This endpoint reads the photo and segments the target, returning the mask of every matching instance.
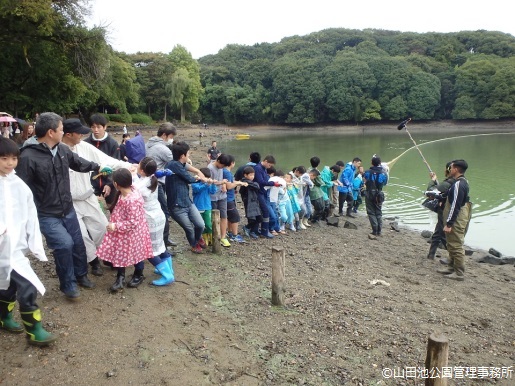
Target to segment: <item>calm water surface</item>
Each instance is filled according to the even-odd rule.
[[[388,132],[351,134],[291,131],[287,133],[280,131],[275,134],[252,135],[250,140],[219,142],[218,148],[237,157],[237,166],[247,162],[249,153],[256,150],[262,155],[273,154],[277,161],[276,167],[287,171],[298,165],[309,166],[309,157],[316,155],[320,157],[323,165],[332,165],[339,160],[347,162],[356,156],[361,158],[365,167],[369,166],[371,156],[376,153],[380,155],[383,161],[392,161],[405,152],[393,165],[390,172],[390,183],[385,189],[387,196],[383,212],[386,217],[398,217],[399,223],[416,230],[433,229],[436,219],[432,213],[420,205],[429,180],[429,172],[420,155],[405,131],[398,131],[394,129]],[[420,131],[409,130],[432,169],[442,179],[446,161],[462,158],[470,164],[466,175],[470,185],[470,194],[473,205],[473,215],[466,242],[469,246],[488,250],[492,246],[506,255],[515,256],[514,225],[513,215],[515,211],[515,184],[514,180],[515,158],[512,154],[515,147],[515,133],[498,133],[462,130],[458,133],[448,134],[444,132],[429,133]]]

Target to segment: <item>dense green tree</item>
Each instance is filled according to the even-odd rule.
[[[200,100],[203,90],[200,79],[200,70],[198,62],[192,58],[191,54],[183,47],[179,45],[172,50],[169,57],[174,72],[172,75],[172,87],[173,93],[170,95],[173,101],[172,105],[176,107],[180,110],[181,123],[185,120],[187,114],[195,113],[199,108]]]
[[[121,110],[126,110],[127,103],[136,104],[137,94],[131,84],[135,79],[130,75],[125,76],[130,70],[124,61],[115,55],[107,44],[105,38],[105,29],[98,27],[89,29],[84,26],[84,17],[88,12],[88,0],[27,0],[21,1],[3,0],[0,7],[0,42],[4,50],[9,52],[9,60],[1,62],[0,81],[6,92],[0,92],[0,108],[15,111],[25,111],[28,115],[32,112],[50,110],[65,114],[81,109],[87,112],[94,110],[99,103],[108,103]]]
[[[135,69],[137,83],[139,84],[141,100],[145,106],[144,110],[156,120],[161,119],[166,120],[169,107],[169,93],[166,92],[167,85],[171,83],[171,78],[174,71],[168,55],[161,53],[139,53],[126,56]]]
[[[185,121],[185,101],[191,81],[189,77],[188,71],[184,68],[178,68],[172,75],[170,82],[166,85],[165,89],[168,93],[169,99],[171,105],[180,109],[180,121],[183,122]]]
[[[505,109],[505,103],[513,105],[515,94],[515,74],[513,64],[514,58],[504,59],[482,55],[474,55],[470,60],[456,70],[456,80],[457,102],[465,98],[472,101],[474,113],[470,112],[469,106],[465,109],[461,106],[455,106],[458,110],[453,112],[453,116],[460,116],[464,118],[478,118],[487,119],[512,117],[513,115],[509,113],[509,109]],[[470,116],[464,116],[464,112],[469,112]]]
[[[274,81],[272,89],[273,102],[271,108],[272,115],[276,121],[281,121],[287,123],[315,123],[321,121],[324,113],[323,108],[323,102],[325,98],[325,88],[321,79],[320,74],[327,63],[329,59],[325,57],[299,60],[298,56],[293,55],[289,55],[275,62],[272,71]]]
[[[476,112],[474,106],[474,102],[472,98],[468,96],[461,96],[456,99],[455,106],[452,112],[452,118],[461,120],[466,119],[474,119],[477,117]]]
[[[408,115],[414,119],[425,120],[433,119],[435,116],[435,112],[438,107],[440,99],[440,91],[441,85],[439,80],[436,76],[422,72],[418,72],[413,74],[410,80],[410,87],[406,99],[408,107]]]
[[[347,51],[338,54],[328,67],[323,70],[323,79],[327,92],[327,106],[328,116],[330,120],[343,121],[351,121],[359,122],[364,116],[363,111],[370,110],[371,106],[367,103],[372,101],[372,93],[376,85],[376,80],[374,75],[363,57],[352,52]],[[371,49],[366,49],[367,55],[371,54]],[[376,46],[372,44],[367,46],[370,48]],[[369,114],[367,120],[372,116]],[[361,42],[359,46],[365,44]],[[375,108],[379,104],[374,104]]]

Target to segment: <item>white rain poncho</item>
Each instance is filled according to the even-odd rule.
[[[43,296],[45,288],[31,267],[26,254],[30,252],[41,261],[48,261],[43,245],[36,208],[31,190],[14,172],[4,177],[0,175],[0,195],[1,199],[0,210],[0,289],[7,289],[10,284],[10,277],[12,269],[32,283]]]

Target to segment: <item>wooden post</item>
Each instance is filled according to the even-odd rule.
[[[428,377],[425,382],[425,386],[447,386],[449,377],[444,378],[442,372],[443,368],[448,366],[448,357],[449,343],[447,338],[442,334],[432,333],[428,339],[427,352],[425,364],[425,368],[429,371]]]
[[[220,254],[221,252],[221,246],[220,242],[221,238],[220,232],[220,211],[217,209],[213,209],[212,212],[212,252],[216,254]]]
[[[272,304],[276,306],[284,306],[284,296],[285,288],[284,290],[285,278],[285,252],[284,248],[280,247],[273,247],[272,250]]]

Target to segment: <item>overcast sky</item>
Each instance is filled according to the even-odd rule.
[[[90,0],[92,15],[89,20],[90,25],[109,25],[109,42],[115,50],[128,53],[145,52],[170,52],[177,43],[183,46],[197,59],[208,54],[215,54],[228,44],[238,44],[251,45],[264,42],[278,42],[284,37],[307,34],[329,28],[365,29],[369,28],[400,31],[425,32],[456,32],[466,30],[476,30],[501,31],[515,36],[515,19],[508,0],[493,0],[478,2],[459,2],[455,0],[414,1],[402,0],[371,0],[367,1],[353,0],[261,0],[257,1],[233,0],[146,0],[142,1],[128,0]]]

